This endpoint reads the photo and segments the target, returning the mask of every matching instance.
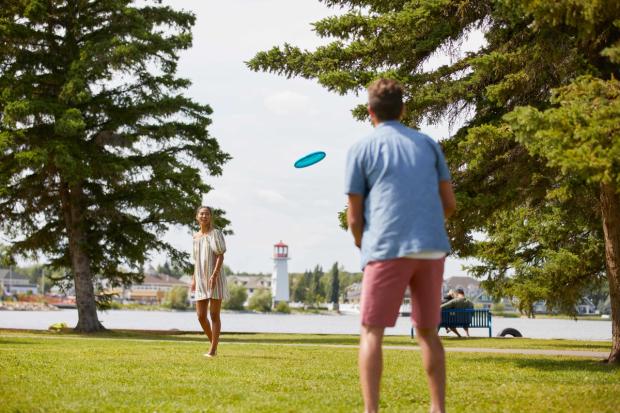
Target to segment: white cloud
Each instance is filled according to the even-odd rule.
[[[262,200],[267,202],[271,204],[280,205],[293,205],[293,202],[288,199],[278,192],[273,190],[265,189],[256,190],[256,195]]]
[[[270,95],[264,98],[264,103],[268,110],[280,116],[287,115],[293,113],[308,112],[312,112],[309,98],[302,94],[288,90],[284,90]]]
[[[312,202],[313,207],[314,206],[319,207],[327,207],[331,205],[330,201],[329,201],[325,199],[317,199]]]

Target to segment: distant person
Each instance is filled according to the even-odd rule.
[[[454,289],[450,289],[448,293],[444,296],[443,295],[441,304],[444,304],[448,302],[456,297],[456,292]]]
[[[455,211],[456,203],[445,158],[439,145],[429,137],[400,123],[404,111],[402,86],[394,80],[380,79],[368,86],[368,112],[375,128],[372,133],[352,146],[348,154],[345,179],[345,191],[348,196],[348,223],[354,238],[355,245],[361,249],[361,263],[364,271],[361,296],[361,332],[359,358],[360,378],[366,413],[378,412],[380,380],[382,373],[382,343],[385,327],[395,325],[406,288],[410,287],[412,300],[412,319],[417,331],[431,396],[431,412],[445,412],[445,353],[437,332],[440,316],[441,292],[445,257],[450,249],[444,219]]]
[[[442,305],[448,302],[454,298],[456,297],[456,293],[454,289],[450,289],[448,293],[444,296],[442,298],[441,303]],[[451,331],[449,327],[446,327],[445,329],[447,334]]]
[[[195,264],[191,285],[191,291],[194,295],[198,319],[211,344],[209,352],[204,355],[210,357],[216,356],[221,328],[221,322],[220,315],[222,300],[226,298],[228,294],[225,277],[221,270],[223,265],[224,255],[226,248],[225,241],[221,231],[213,227],[211,207],[202,206],[197,209],[196,218],[201,228],[193,237],[193,256]],[[211,318],[211,324],[207,318],[208,311]]]
[[[456,296],[452,299],[446,302],[441,305],[441,309],[474,309],[474,304],[469,299],[465,297],[464,291],[461,287],[455,290]],[[462,337],[455,327],[454,328],[451,327],[446,329],[449,331],[453,331],[458,337]],[[467,337],[470,337],[468,326],[467,322],[463,327]]]

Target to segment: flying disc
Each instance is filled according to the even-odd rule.
[[[309,154],[297,160],[293,165],[297,168],[304,168],[315,164],[319,162],[326,157],[326,153],[322,151],[318,151]]]

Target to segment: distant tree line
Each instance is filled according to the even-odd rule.
[[[291,273],[289,277],[290,281],[291,301],[296,302],[301,302],[310,307],[315,306],[321,303],[337,303],[344,300],[344,295],[347,287],[354,283],[361,281],[362,273],[353,273],[347,272],[335,262],[328,273],[325,273],[321,265],[316,265],[313,270],[307,270],[303,273]]]

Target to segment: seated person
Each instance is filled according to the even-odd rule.
[[[474,307],[473,303],[469,299],[465,297],[464,290],[461,288],[455,289],[456,297],[442,304],[441,307],[442,310],[447,309],[473,309]],[[448,331],[452,331],[459,337],[461,337],[460,333],[458,332],[456,328],[448,328]],[[470,337],[468,327],[463,327],[465,331],[467,337]]]

